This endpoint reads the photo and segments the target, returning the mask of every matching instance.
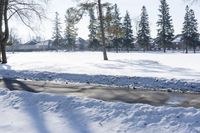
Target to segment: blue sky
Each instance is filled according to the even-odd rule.
[[[52,30],[53,24],[52,20],[54,19],[55,13],[56,11],[59,12],[61,20],[64,24],[64,15],[68,7],[75,6],[76,4],[75,0],[50,0],[50,2],[47,7],[48,7],[47,14],[48,20],[44,20],[42,23],[38,22],[32,22],[35,26],[35,33],[34,33],[27,28],[21,25],[20,23],[16,22],[10,22],[11,26],[15,28],[14,29],[17,33],[18,31],[19,36],[25,40],[27,40],[32,36],[38,34],[44,38],[46,39],[50,39],[52,34]],[[151,31],[151,36],[154,37],[156,36],[157,32],[156,22],[158,18],[158,10],[160,2],[159,0],[106,0],[101,0],[104,2],[117,3],[120,10],[121,16],[123,17],[126,11],[127,10],[128,10],[131,16],[133,25],[134,35],[136,35],[135,28],[134,24],[139,17],[141,13],[141,9],[143,5],[145,5],[147,9],[149,16],[150,25]],[[175,31],[175,34],[181,33],[183,20],[184,20],[185,10],[185,6],[188,4],[194,11],[199,23],[200,23],[200,3],[196,3],[192,5],[184,0],[167,0],[167,1],[170,6],[170,13],[172,17]],[[88,19],[86,15],[85,18],[76,26],[80,29],[78,33],[80,37],[87,38],[88,34],[88,28],[87,30],[88,23]],[[16,29],[16,25],[16,24],[18,25]],[[64,31],[64,27],[63,25],[63,29]],[[200,32],[200,27],[199,30]]]

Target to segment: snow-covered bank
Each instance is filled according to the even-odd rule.
[[[58,52],[60,53],[52,52],[29,52],[27,53],[19,53],[13,54],[9,53],[8,56],[9,63],[6,65],[0,65],[0,77],[18,78],[38,80],[46,80],[66,82],[79,82],[84,83],[88,82],[90,83],[112,85],[123,86],[127,86],[139,88],[164,89],[188,90],[195,91],[200,91],[200,64],[199,60],[200,58],[200,54],[166,53],[168,54],[158,53],[108,53],[110,61],[102,61],[102,52]]]
[[[70,97],[58,96],[47,94],[35,94],[27,92],[9,91],[4,89],[0,89],[0,132],[7,133],[50,133],[61,133],[65,132],[70,133],[104,133],[102,132],[111,133],[141,133],[145,132],[152,133],[181,133],[185,132],[190,133],[200,133],[200,110],[192,108],[183,108],[161,107],[155,107],[148,105],[138,104],[130,105],[132,104],[104,102],[99,100],[89,99],[85,99],[74,97]]]
[[[173,79],[167,79],[144,77],[135,77],[119,76],[93,75],[79,74],[59,73],[50,72],[44,71],[45,72],[35,71],[21,71],[7,70],[3,70],[5,71],[0,71],[0,75],[7,78],[25,79],[36,80],[54,81],[59,82],[74,82],[83,83],[100,84],[105,85],[118,86],[128,88],[135,88],[140,89],[138,88],[147,89],[159,89],[166,90],[168,89],[178,91],[189,91],[200,92],[200,82]]]

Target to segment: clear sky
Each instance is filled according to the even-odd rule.
[[[76,5],[76,1],[75,3],[74,0],[50,0],[50,2],[48,5],[47,16],[49,19],[43,21],[42,23],[32,21],[35,26],[35,34],[34,34],[27,28],[26,28],[19,23],[15,21],[16,22],[10,22],[11,26],[16,28],[13,29],[17,32],[18,32],[19,36],[25,40],[31,39],[30,38],[30,36],[38,34],[42,37],[46,39],[50,39],[52,35],[53,24],[52,20],[54,19],[56,10],[60,15],[61,21],[63,24],[64,22],[64,15],[67,9],[68,8]],[[137,20],[138,19],[141,13],[141,9],[144,4],[146,6],[149,17],[151,31],[151,35],[152,37],[156,37],[157,31],[156,22],[158,18],[158,10],[160,2],[159,0],[102,0],[102,2],[104,2],[117,3],[120,11],[121,16],[123,17],[126,11],[127,10],[128,10],[131,16],[133,25],[134,35],[136,35],[135,30],[136,29],[134,25],[136,19]],[[188,3],[190,7],[190,8],[194,9],[196,17],[197,18],[199,23],[200,23],[200,3],[196,3],[192,5],[184,0],[167,0],[168,3],[170,7],[170,14],[172,17],[174,27],[175,31],[175,35],[181,33],[183,20],[184,20],[185,11],[185,7]],[[86,15],[84,18],[77,26],[79,29],[79,33],[78,31],[79,36],[84,38],[87,39],[88,37],[88,28],[87,30],[88,23],[88,19],[89,19]],[[62,31],[63,29],[64,31],[64,25],[63,27]],[[200,32],[200,27],[199,30]]]

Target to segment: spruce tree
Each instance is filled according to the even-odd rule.
[[[183,28],[182,35],[183,33],[182,39],[185,45],[185,50],[187,54],[188,52],[189,47],[193,47],[195,53],[196,48],[196,45],[198,41],[198,29],[197,31],[198,27],[197,20],[195,18],[194,12],[191,8],[191,11],[187,5],[186,8],[186,13],[184,19]]]
[[[89,11],[90,23],[88,27],[89,31],[89,48],[93,50],[98,50],[100,47],[99,42],[97,38],[98,26],[97,20],[95,16],[93,8],[90,8]]]
[[[145,6],[143,6],[142,9],[141,18],[139,23],[139,27],[137,35],[137,43],[142,47],[144,51],[150,50],[150,31],[148,17],[147,11]]]
[[[55,45],[56,51],[58,51],[62,37],[61,34],[61,25],[59,15],[57,11],[56,13],[54,22],[53,33],[53,37],[52,35],[53,43],[54,47]]]
[[[113,37],[112,32],[112,26],[111,25],[113,18],[112,12],[113,8],[114,7],[108,6],[106,9],[105,24],[105,35],[106,39],[107,47],[110,51],[111,48],[113,48],[112,43],[112,41],[111,41]]]
[[[120,46],[121,43],[122,45],[122,38],[124,33],[123,32],[122,24],[121,22],[121,18],[119,12],[119,10],[116,3],[114,6],[114,10],[112,23],[112,27],[113,41],[112,39],[113,43],[113,44],[115,48],[117,53],[118,53]]]
[[[77,33],[77,28],[75,27],[76,21],[73,17],[73,16],[76,11],[75,9],[71,8],[69,8],[66,12],[65,19],[66,29],[65,27],[65,32],[66,46],[68,50],[74,50],[75,48]]]
[[[126,11],[126,15],[125,15],[123,24],[124,34],[123,41],[123,45],[126,49],[128,53],[129,51],[129,49],[133,48],[133,40],[134,42],[132,27],[131,21],[128,11]]]
[[[171,43],[172,45],[172,41],[174,34],[173,36],[174,31],[172,23],[172,21],[171,17],[169,13],[169,6],[166,1],[167,0],[160,0],[161,4],[159,8],[159,12],[160,12],[159,16],[159,20],[157,22],[158,28],[159,26],[158,33],[158,44],[162,47],[164,52],[166,52],[166,48],[170,48]]]
[[[189,13],[190,13],[190,14],[191,28],[190,26],[191,30],[190,29],[191,33],[191,46],[193,49],[194,53],[196,53],[196,48],[199,40],[198,27],[197,19],[195,17],[194,11],[191,9]]]

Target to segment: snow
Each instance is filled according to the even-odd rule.
[[[0,132],[5,133],[61,133],[65,132],[70,133],[142,133],[146,132],[151,133],[178,133],[176,132],[199,133],[200,131],[200,110],[193,108],[188,108],[158,107],[154,107],[149,105],[139,104],[131,104],[106,102],[98,100],[83,98],[73,97],[69,97],[50,94],[38,93],[33,93],[18,91],[9,91],[6,89],[0,89]]]
[[[0,77],[19,78],[29,79],[36,80],[47,80],[61,82],[72,82],[89,83],[109,85],[132,87],[150,89],[172,89],[186,91],[200,91],[200,65],[199,61],[200,57],[200,54],[167,53],[166,54],[160,53],[108,53],[109,61],[102,61],[102,52],[28,52],[26,53],[14,53],[16,54],[8,53],[8,61],[9,61],[7,65],[0,65]]]
[[[156,107],[144,104],[130,104],[118,102],[106,102],[99,100],[66,96],[55,95],[46,93],[34,93],[19,91],[10,91],[5,88],[0,88],[0,132],[5,133],[61,133],[65,132],[70,133],[142,133],[146,132],[151,133],[180,133],[184,132],[189,133],[200,133],[200,110],[194,108],[172,107],[164,106]],[[170,89],[186,91],[200,91],[200,69],[199,65],[200,54],[166,53],[168,54],[154,53],[108,53],[109,61],[102,61],[102,52],[29,52],[25,53],[8,53],[8,64],[4,65],[0,65],[0,78],[15,78],[35,80],[44,80],[58,82],[71,82],[101,84],[108,85],[132,87],[147,89]],[[183,99],[176,98],[168,101],[171,105]]]

